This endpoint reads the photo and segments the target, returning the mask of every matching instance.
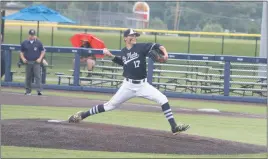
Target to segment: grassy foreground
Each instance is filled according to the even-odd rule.
[[[90,157],[97,158],[265,158],[268,156],[265,154],[252,154],[232,155],[182,155],[162,154],[158,154],[138,153],[134,153],[112,152],[90,151],[65,150],[63,149],[49,149],[33,148],[25,147],[5,146],[1,146],[2,152],[2,157],[5,158],[23,158],[63,158],[61,157],[68,158],[92,158]]]
[[[223,103],[215,101],[208,101],[194,100],[176,99],[172,98],[168,100],[172,106],[177,107],[188,108],[199,109],[206,108],[217,109],[221,111],[236,112],[242,113],[261,114],[263,115],[266,114],[266,109],[265,105],[261,106],[257,106],[253,104],[247,104],[247,105],[235,103]],[[45,90],[43,95],[56,96],[60,96],[76,98],[84,98],[94,100],[100,100],[107,101],[111,98],[113,94],[89,93],[91,92],[74,93],[76,92],[65,92],[49,90]],[[147,104],[155,105],[156,103],[153,102],[146,99],[140,98],[134,98],[128,101],[128,102],[132,103]],[[17,88],[3,88],[2,86],[1,90],[10,92],[23,93],[25,89]]]
[[[222,139],[248,143],[260,145],[266,145],[266,121],[263,119],[251,119],[209,116],[201,115],[175,115],[175,118],[179,121],[191,124],[191,129],[186,133],[194,135],[204,136]],[[131,158],[129,157],[138,158],[250,158],[254,157],[259,158],[265,158],[265,154],[250,154],[228,155],[184,155],[162,154],[125,153],[119,152],[82,151],[57,149],[50,149],[7,146],[1,146],[2,150],[2,157],[13,158],[69,158],[112,158]],[[92,122],[102,123],[145,128],[169,131],[169,127],[164,117],[161,113],[136,112],[130,111],[123,111],[115,110],[110,112],[106,112],[105,115],[96,115],[84,120]],[[66,119],[71,114],[83,108],[67,108],[51,107],[29,106],[25,106],[3,105],[1,113],[2,119],[44,118],[57,119]],[[254,138],[250,137],[254,135]]]

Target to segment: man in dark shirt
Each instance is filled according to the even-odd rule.
[[[23,62],[25,65],[26,78],[25,79],[25,86],[26,90],[25,95],[31,95],[32,87],[32,74],[35,78],[35,80],[37,87],[37,93],[38,95],[42,95],[41,90],[42,92],[41,77],[41,68],[40,63],[41,63],[43,59],[45,54],[45,50],[41,41],[38,40],[35,35],[35,30],[31,29],[29,31],[29,38],[21,43],[21,50],[20,57]]]
[[[101,104],[95,106],[89,110],[84,112],[80,111],[73,115],[69,117],[68,121],[72,123],[79,122],[89,116],[107,111],[112,110],[128,100],[135,97],[142,97],[157,102],[162,108],[162,110],[171,127],[171,130],[174,135],[180,132],[186,131],[190,126],[183,124],[177,124],[173,116],[167,97],[154,87],[147,82],[147,77],[146,58],[149,52],[152,48],[156,47],[160,49],[164,52],[164,59],[167,60],[168,58],[168,54],[164,46],[159,44],[147,43],[136,43],[136,37],[141,35],[132,29],[129,29],[124,32],[124,40],[127,46],[121,50],[122,54],[122,57],[112,55],[107,49],[104,49],[104,55],[108,56],[113,58],[112,61],[122,66],[123,66],[123,75],[125,78],[122,85],[113,97],[107,103]]]

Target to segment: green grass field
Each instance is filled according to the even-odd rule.
[[[1,147],[2,151],[2,157],[7,158],[18,158],[19,155],[21,159],[22,158],[266,158],[267,154],[251,154],[235,155],[237,156],[231,155],[180,155],[158,154],[136,153],[113,152],[88,151],[68,150],[60,149],[62,150],[48,149],[33,148],[27,147],[19,147],[7,146],[3,146]]]
[[[198,37],[191,37],[190,42],[190,53],[199,54],[212,54],[214,55],[221,54],[222,50],[222,41],[221,37],[216,38]],[[224,43],[224,55],[254,56],[255,56],[255,40],[249,40],[231,39],[225,38]],[[164,36],[157,35],[157,42],[162,44],[166,47],[169,52],[173,52],[188,53],[188,37]],[[107,48],[112,49],[120,49],[120,33],[118,32],[111,33],[99,32],[94,32],[88,31],[88,33],[94,34],[105,42]],[[71,36],[80,32],[78,31],[66,31],[58,30],[54,29],[54,46],[71,46],[70,40],[69,40]],[[5,33],[5,43],[14,44],[20,44],[20,27],[6,28]],[[39,36],[42,41],[45,45],[51,45],[51,30],[48,28],[41,27]],[[140,42],[155,42],[155,35],[142,35],[139,39]],[[22,39],[24,39],[27,37],[29,28],[23,26]],[[123,39],[121,39],[121,46],[123,46]],[[257,54],[258,56],[259,49],[259,45],[257,45],[258,49]]]
[[[266,119],[260,119],[239,118],[229,117],[211,116],[203,115],[193,115],[175,114],[175,118],[178,122],[189,123],[191,124],[191,129],[186,133],[190,134],[228,140],[260,145],[266,145],[267,141],[266,126]],[[77,151],[36,148],[29,148],[10,146],[1,146],[2,150],[2,157],[6,158],[11,157],[15,158],[20,157],[25,158],[29,157],[60,158],[68,156],[70,158],[86,157],[117,158],[121,157],[146,158],[195,158],[262,158],[266,158],[266,154],[251,154],[229,155],[184,155],[154,154],[128,153],[120,153],[92,151]],[[126,126],[146,128],[169,131],[169,127],[166,120],[161,112],[157,113],[115,110],[100,115],[96,115],[86,119],[86,121],[101,123],[113,124]],[[7,119],[40,118],[63,119],[67,119],[69,115],[80,110],[85,110],[85,108],[55,107],[25,106],[15,105],[2,105],[1,112],[2,119]],[[225,109],[236,112],[245,112],[246,109],[249,113],[264,114],[265,112],[265,107],[261,106],[234,104],[213,103],[205,101],[192,101],[171,99],[170,102],[174,106],[190,107],[194,106],[202,108],[207,107]],[[111,95],[106,96],[101,94],[85,94],[72,92],[68,93],[61,93],[49,91],[47,95],[60,96],[58,95],[78,98],[101,99],[105,100],[111,97]],[[147,100],[140,100],[139,103],[150,104]],[[130,101],[135,103],[137,103],[137,99]],[[2,91],[11,91],[8,89],[2,89]],[[14,92],[21,91],[19,89]],[[256,111],[257,108],[261,111]]]
[[[173,106],[175,107],[188,108],[199,109],[206,108],[217,109],[221,111],[234,112],[246,113],[257,114],[262,114],[262,115],[266,114],[266,109],[264,105],[257,106],[254,104],[246,104],[248,105],[234,103],[230,104],[226,103],[215,102],[209,101],[205,102],[201,102],[198,100],[194,101],[182,99],[169,99],[169,103]],[[63,92],[57,92],[50,90],[46,90],[44,93],[46,94],[44,95],[55,96],[71,97],[76,98],[85,98],[93,100],[101,100],[108,101],[112,96],[112,94],[104,94],[96,93],[98,94],[84,93],[77,93],[67,92],[69,93]],[[143,104],[154,105],[155,103],[146,99],[140,98],[134,98],[129,100],[130,103],[136,103]],[[20,93],[24,92],[24,89],[16,88],[1,88],[2,91],[6,91]]]

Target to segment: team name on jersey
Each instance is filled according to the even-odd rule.
[[[122,59],[124,63],[125,64],[126,64],[131,61],[138,58],[139,56],[140,55],[135,52],[133,53],[129,52],[128,54],[127,52],[127,56],[123,56]]]

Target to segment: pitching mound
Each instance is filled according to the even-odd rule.
[[[64,122],[56,123],[48,122],[49,119],[33,119],[21,120],[16,119],[12,120],[2,120],[2,145],[31,147],[64,149],[83,150],[88,150],[128,152],[153,153],[185,154],[231,154],[254,153],[266,152],[266,148],[263,146],[259,146],[239,143],[195,136],[185,134],[173,135],[169,132],[127,127],[112,125],[84,122],[77,124],[72,124]]]

